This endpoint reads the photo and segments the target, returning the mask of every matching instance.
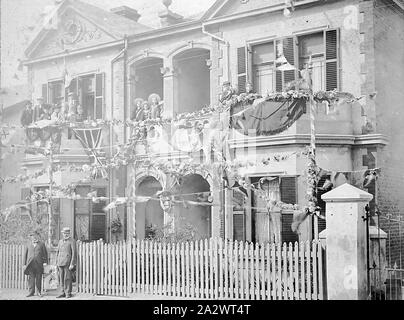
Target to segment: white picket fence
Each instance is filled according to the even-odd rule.
[[[78,257],[77,262],[77,289],[79,293],[89,293],[101,295],[126,296],[135,293],[199,299],[240,299],[285,300],[324,300],[323,283],[324,275],[322,249],[319,241],[285,244],[256,244],[218,239],[178,243],[171,243],[137,240],[112,244],[100,241],[89,243],[77,242]],[[0,288],[9,289],[27,289],[27,279],[22,270],[22,261],[24,246],[0,244]]]
[[[23,268],[23,256],[25,249],[23,245],[5,244],[0,244],[0,289],[17,289],[26,290],[28,287],[27,281],[28,277],[24,275]]]
[[[323,287],[323,265],[321,244],[317,241],[291,244],[267,244],[263,245],[240,242],[225,241],[220,239],[212,239],[191,242],[173,243],[134,240],[130,242],[119,242],[115,244],[106,244],[100,241],[91,243],[78,243],[78,292],[104,295],[125,296],[131,293],[148,294],[196,299],[251,299],[274,300],[320,300],[324,298]]]

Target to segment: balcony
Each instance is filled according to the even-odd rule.
[[[45,159],[49,159],[49,155],[45,152],[52,147],[54,163],[77,165],[88,164],[93,160],[92,154],[90,148],[99,148],[103,146],[102,136],[108,133],[108,129],[81,124],[82,125],[73,127],[52,125],[42,128],[32,126],[27,129],[26,140],[27,147],[25,160],[23,162],[24,166],[28,167],[42,167]],[[99,141],[96,141],[95,133],[89,132],[86,137],[82,133],[80,134],[78,130],[82,132],[87,129],[92,130],[100,130],[100,136]],[[98,149],[97,154],[102,157],[105,157],[105,149]],[[77,135],[81,134],[81,140]]]
[[[355,124],[353,120],[353,110],[351,105],[347,103],[341,103],[340,105],[330,106],[324,103],[317,103],[315,115],[315,128],[317,140],[322,143],[331,144],[353,144],[355,139]],[[233,128],[231,131],[229,142],[231,148],[242,147],[246,145],[258,147],[298,144],[310,144],[310,126],[309,105],[306,103],[305,111],[296,121],[283,131],[278,133],[265,135],[263,134],[258,134],[253,130],[249,130],[247,135],[239,128]]]

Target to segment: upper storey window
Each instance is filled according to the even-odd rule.
[[[67,113],[78,115],[77,119],[90,120],[103,119],[105,111],[104,112],[105,90],[105,77],[103,73],[98,73],[96,74],[89,74],[77,77],[70,80],[69,83],[63,80],[51,81],[42,85],[42,95],[45,104],[48,104],[51,108],[60,107]]]
[[[247,81],[252,83],[256,92],[263,95],[273,92],[279,92],[284,90],[289,87],[288,84],[298,78],[299,74],[297,70],[293,70],[281,71],[276,68],[281,65],[276,62],[279,57],[284,56],[289,63],[300,70],[304,69],[311,61],[312,71],[313,91],[338,89],[339,81],[339,33],[337,29],[333,29],[300,36],[295,36],[263,42],[249,44],[245,47],[241,47],[237,49],[237,61],[238,89],[240,93],[245,92],[245,86]]]

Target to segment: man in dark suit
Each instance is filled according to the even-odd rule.
[[[33,113],[33,122],[37,122],[36,121],[42,120],[43,116],[44,116],[46,107],[44,102],[44,98],[43,97],[39,97],[37,100],[37,104],[34,108]]]
[[[76,244],[75,240],[71,236],[71,232],[70,228],[66,227],[62,229],[63,239],[59,241],[58,249],[57,254],[57,263],[59,274],[59,284],[62,289],[62,293],[56,298],[64,298],[62,297],[70,298],[72,290],[72,274],[76,266],[76,255],[77,257],[76,248]]]
[[[48,256],[46,247],[44,243],[39,241],[39,234],[36,232],[32,232],[30,235],[31,244],[27,245],[24,256],[24,263],[23,267],[24,269],[24,273],[29,276],[29,293],[26,297],[32,297],[35,293],[35,285],[39,296],[41,296],[42,275],[44,270],[43,266],[47,264]]]
[[[30,125],[33,121],[33,114],[32,103],[29,101],[27,101],[25,107],[26,107],[23,112],[21,116],[21,125],[24,127],[26,127]]]

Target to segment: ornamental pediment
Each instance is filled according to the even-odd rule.
[[[68,9],[54,22],[46,27],[43,31],[42,39],[38,39],[35,48],[30,55],[30,59],[50,56],[63,52],[67,50],[71,51],[79,49],[88,48],[115,40],[116,39],[105,30],[85,18],[72,9]]]

